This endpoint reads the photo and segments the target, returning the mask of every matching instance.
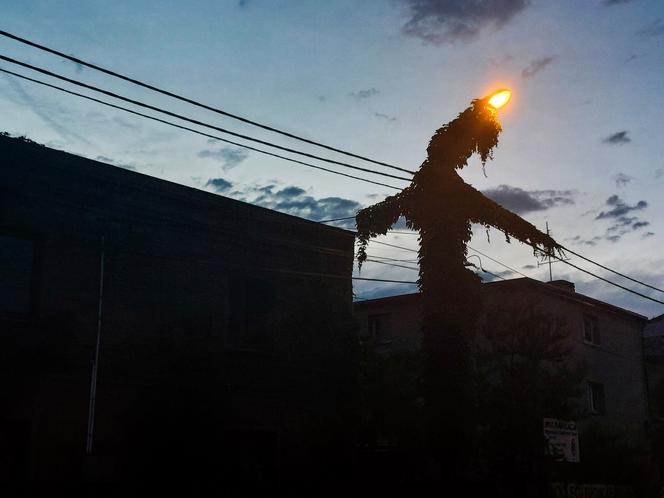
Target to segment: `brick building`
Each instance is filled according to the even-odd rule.
[[[3,393],[0,435],[0,483],[18,485],[25,482],[45,484],[136,480],[167,485],[192,482],[216,488],[251,483],[269,485],[330,479],[346,464],[349,449],[347,417],[351,412],[355,389],[354,330],[351,311],[353,248],[352,233],[61,152],[20,139],[0,136],[0,381]],[[91,368],[99,325],[101,334],[92,454],[85,454],[89,419]]]
[[[536,308],[565,324],[571,332],[569,338],[569,362],[583,366],[585,374],[582,399],[578,402],[584,415],[581,428],[591,422],[596,422],[628,434],[638,440],[643,440],[645,424],[649,417],[648,411],[646,377],[642,339],[642,331],[647,321],[646,317],[578,293],[572,283],[564,281],[544,283],[524,278],[482,284],[482,297],[484,306],[508,309],[528,307]],[[407,294],[355,303],[355,314],[361,325],[360,335],[371,340],[376,351],[388,354],[400,351],[418,351],[421,343],[421,306],[419,294]]]

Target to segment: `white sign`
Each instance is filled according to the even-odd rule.
[[[576,421],[566,421],[550,418],[543,418],[543,432],[546,443],[546,454],[555,457],[556,461],[575,462],[580,462],[578,432]]]

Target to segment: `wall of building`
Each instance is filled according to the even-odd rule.
[[[5,408],[8,420],[27,423],[28,471],[34,480],[62,480],[88,465],[84,456],[92,353],[96,340],[102,260],[104,266],[100,356],[95,445],[95,454],[109,456],[100,475],[136,471],[124,468],[133,452],[135,461],[153,452],[193,452],[204,469],[209,455],[224,455],[232,447],[235,474],[263,472],[268,480],[296,478],[305,463],[327,458],[319,449],[336,439],[331,448],[344,446],[337,427],[352,407],[355,378],[354,329],[351,313],[353,234],[10,138],[0,136],[0,238],[28,241],[31,261],[28,304],[7,304],[0,312],[5,344],[3,365],[20,365],[6,385],[14,387],[14,396]],[[0,270],[16,259],[20,244],[0,253]],[[251,460],[255,453],[272,453],[268,463]],[[15,296],[15,290],[0,285],[0,292]]]
[[[648,412],[643,353],[641,335],[644,323],[644,318],[586,298],[571,291],[519,279],[512,281],[483,284],[482,292],[485,308],[496,307],[506,309],[524,307],[535,307],[566,324],[571,332],[569,341],[570,363],[584,366],[586,381],[603,385],[605,413],[589,413],[587,383],[579,403],[585,414],[582,427],[597,422],[629,433],[639,440],[644,436],[644,425],[648,417]],[[414,294],[355,303],[355,313],[360,323],[363,337],[371,338],[369,327],[372,317],[380,316],[385,324],[384,337],[389,337],[391,342],[377,343],[377,350],[387,353],[406,350],[415,351],[420,347],[421,333],[421,313],[418,296]],[[584,340],[584,317],[590,317],[595,321],[599,335],[598,345]],[[480,318],[480,326],[484,319]]]

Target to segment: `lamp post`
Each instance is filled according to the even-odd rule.
[[[418,283],[423,302],[422,341],[428,443],[430,454],[451,480],[455,480],[467,470],[472,459],[476,423],[470,343],[480,309],[480,278],[465,267],[468,243],[472,235],[471,224],[476,223],[501,230],[508,240],[513,237],[550,251],[558,247],[554,240],[515,214],[499,205],[462,180],[457,171],[468,165],[469,157],[478,153],[483,164],[491,157],[502,129],[497,114],[510,100],[511,92],[504,89],[472,102],[457,118],[442,126],[435,132],[427,148],[428,156],[414,175],[411,184],[400,192],[358,212],[356,219],[359,244],[358,260],[360,264],[367,258],[366,249],[369,240],[379,234],[385,234],[400,217],[404,215],[408,228],[419,231],[420,237]]]

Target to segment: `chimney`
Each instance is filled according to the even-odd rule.
[[[570,292],[575,292],[575,287],[574,283],[566,280],[555,280],[548,282],[548,284]]]

